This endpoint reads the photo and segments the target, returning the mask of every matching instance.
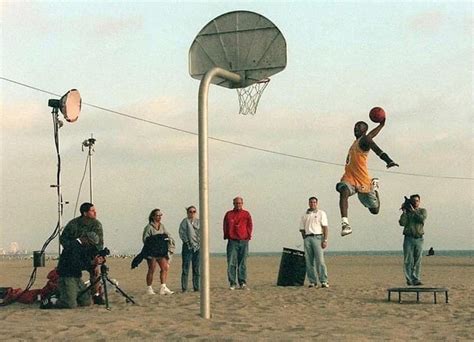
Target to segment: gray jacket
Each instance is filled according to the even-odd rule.
[[[200,250],[200,224],[199,219],[195,219],[192,223],[188,218],[184,218],[180,224],[179,229],[179,235],[182,241],[183,241],[183,245],[187,245],[191,249],[194,251]]]

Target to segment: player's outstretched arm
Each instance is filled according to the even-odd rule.
[[[370,147],[370,149],[372,149],[376,155],[380,157],[380,159],[381,159],[386,162],[386,167],[389,168],[396,166],[398,167],[399,165],[392,160],[388,155],[379,148],[377,144],[370,139],[367,139]]]

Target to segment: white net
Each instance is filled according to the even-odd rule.
[[[243,88],[237,88],[238,95],[239,99],[239,114],[246,115],[250,114],[253,115],[255,114],[258,106],[259,101],[263,92],[269,83],[270,79],[266,78],[255,83],[247,87]]]

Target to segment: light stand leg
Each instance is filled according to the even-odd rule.
[[[111,310],[110,305],[109,307],[108,294],[107,285],[106,283],[108,282],[116,288],[122,296],[126,298],[127,302],[132,302],[130,303],[136,304],[136,302],[112,281],[109,278],[107,274],[107,270],[101,268],[101,272],[100,276],[85,289],[81,292],[81,294],[91,290],[91,289],[95,288],[95,285],[100,281],[102,281],[105,300],[106,308],[107,310]]]
[[[103,285],[104,290],[104,294],[106,307],[107,310],[111,310],[110,309],[108,298],[108,293],[106,281],[107,279],[107,275],[103,273],[101,273],[101,277]]]
[[[128,301],[134,304],[136,304],[136,302],[129,296],[117,285],[106,276],[107,281],[115,287],[123,297],[125,297],[127,300]]]

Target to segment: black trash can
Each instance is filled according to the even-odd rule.
[[[38,251],[34,251],[33,254],[33,267],[44,267],[45,265],[45,256],[44,252]]]
[[[277,286],[303,286],[304,284],[306,272],[305,262],[304,251],[297,250],[288,248],[283,248],[282,256],[280,266],[277,283]]]

